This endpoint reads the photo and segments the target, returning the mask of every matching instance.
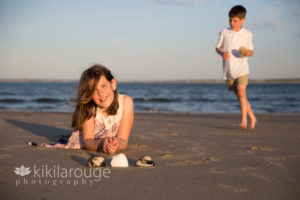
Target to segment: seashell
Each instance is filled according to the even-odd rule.
[[[150,156],[144,156],[138,159],[140,160],[137,161],[135,165],[137,166],[144,167],[153,167],[155,166],[155,162],[153,161],[152,160]]]
[[[143,162],[140,160],[139,160],[136,162],[136,166],[143,166]]]
[[[129,166],[127,158],[125,155],[126,154],[120,153],[118,154],[113,156],[111,161],[110,164],[113,167],[127,167]]]
[[[244,47],[240,47],[239,50],[240,57],[245,57],[245,51],[248,49]]]
[[[147,161],[151,161],[152,160],[150,156],[144,156],[142,157],[138,160]]]
[[[95,167],[106,167],[106,163],[104,162],[104,158],[99,156],[97,156],[90,158],[88,161],[88,165],[90,168]]]
[[[27,142],[27,145],[33,146],[37,146],[37,143],[33,142]]]
[[[251,149],[253,151],[259,151],[260,149],[260,147],[254,146],[252,146]]]

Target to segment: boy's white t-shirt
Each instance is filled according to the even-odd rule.
[[[217,48],[221,47],[223,51],[228,51],[230,55],[229,59],[227,61],[223,60],[223,80],[226,80],[235,79],[239,77],[244,75],[249,74],[249,72],[248,57],[240,57],[239,50],[240,47],[245,47],[248,49],[252,50],[254,49],[252,41],[253,36],[252,33],[247,30],[243,28],[239,31],[238,32],[234,31],[230,28],[226,28],[228,29],[223,29],[220,34],[219,40],[217,44]]]

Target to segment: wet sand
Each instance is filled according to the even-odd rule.
[[[108,155],[84,150],[73,150],[38,148],[26,145],[27,141],[34,141],[40,143],[56,141],[61,135],[69,135],[72,131],[70,125],[71,113],[6,112],[0,112],[0,195],[1,199],[138,199],[263,199],[267,200],[288,199],[300,199],[300,115],[258,115],[258,124],[255,130],[242,130],[237,127],[240,115],[236,114],[136,114],[128,148],[124,152],[129,160],[130,166],[126,168],[102,168],[89,176],[84,177],[83,173],[88,174],[87,160],[92,156],[97,155],[105,156],[107,163],[112,158]],[[135,160],[144,155],[150,155],[156,163],[156,168],[141,168],[133,166]],[[23,176],[15,174],[14,169],[22,166],[29,168],[31,174]],[[63,168],[70,173],[60,174]]]

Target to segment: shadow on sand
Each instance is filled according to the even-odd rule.
[[[51,126],[38,124],[36,123],[30,123],[17,120],[5,119],[5,121],[19,128],[21,128],[34,134],[41,136],[43,136],[54,142],[56,142],[59,138],[64,137],[68,137],[72,131],[73,130],[59,128]],[[111,156],[108,155],[103,153],[98,152],[94,152],[86,150],[86,154],[87,153],[89,158],[96,156],[101,156],[105,157],[105,161],[108,165],[109,164],[111,160]],[[87,166],[87,163],[88,159],[84,156],[75,155],[71,155],[70,158],[83,166]],[[128,161],[129,161],[129,165],[134,166],[134,165],[136,161],[132,159],[129,158]],[[76,151],[78,150],[73,150]]]
[[[46,125],[43,125],[35,123],[30,123],[17,120],[5,119],[5,121],[19,128],[21,128],[34,134],[45,137],[52,141],[56,141],[61,137],[65,137],[69,136],[72,132],[72,130],[70,129],[64,129]]]

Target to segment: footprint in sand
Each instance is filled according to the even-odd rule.
[[[187,160],[184,160],[173,162],[166,164],[169,166],[186,166],[199,165],[201,164],[201,160],[189,159],[185,159]]]
[[[2,147],[0,147],[0,151],[7,151],[12,150],[12,149],[6,146]]]
[[[285,168],[285,165],[280,161],[283,161],[287,158],[282,156],[280,157],[266,157],[264,158],[265,160],[269,165],[273,165],[278,167]]]
[[[180,158],[180,160],[178,161],[173,162],[168,165],[173,166],[191,166],[195,165],[208,164],[210,162],[215,162],[219,160],[213,157],[194,158],[187,158],[190,157],[185,155],[179,156],[177,156],[177,155],[173,157],[177,159],[175,160],[179,160],[176,158]],[[223,172],[219,171],[217,172],[222,173]],[[218,171],[214,171],[216,172]]]
[[[220,170],[218,170],[214,168],[210,168],[209,171],[210,174],[218,174],[219,175],[224,174],[227,172]]]
[[[278,150],[278,148],[268,147],[254,146],[248,146],[243,148],[247,149],[249,151],[264,151],[273,152]]]
[[[184,165],[200,165],[201,164],[201,160],[191,159],[187,160],[185,160],[183,161]]]
[[[172,158],[173,156],[173,154],[167,153],[163,154],[162,153],[161,158]]]
[[[193,146],[189,147],[187,147],[187,150],[191,152],[195,152],[195,151],[199,150],[199,147]]]
[[[258,169],[254,167],[243,167],[239,169],[241,170],[239,171],[246,172],[254,172]]]
[[[175,124],[173,123],[167,123],[164,125],[169,126],[175,126]]]
[[[178,133],[176,132],[172,132],[171,131],[170,136],[178,136]]]
[[[139,139],[144,140],[152,140],[153,138],[149,136],[137,136]]]
[[[248,188],[241,188],[237,187],[227,184],[218,184],[218,187],[228,190],[232,191],[233,192],[239,193],[243,192],[247,192],[248,190]]]
[[[259,179],[264,181],[268,181],[269,179],[269,178],[263,175],[258,174],[257,172],[257,168],[253,167],[243,167],[239,169],[241,170],[240,171],[245,173],[249,175],[250,176],[255,177]]]
[[[0,159],[3,159],[10,156],[10,154],[0,154]]]
[[[261,150],[264,151],[273,152],[278,151],[278,148],[270,147],[261,147]]]
[[[7,145],[0,148],[0,150],[4,150],[8,151],[16,149],[19,149],[26,148],[26,145],[24,144],[15,144],[13,145],[12,143],[11,145]]]

